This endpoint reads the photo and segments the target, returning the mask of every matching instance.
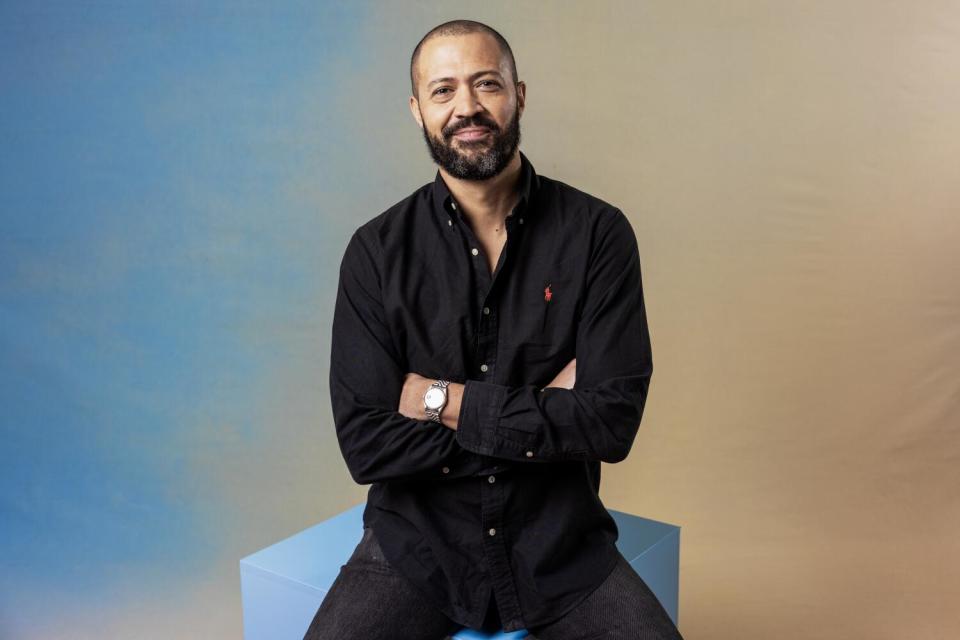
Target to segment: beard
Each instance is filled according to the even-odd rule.
[[[519,105],[503,130],[491,119],[479,114],[442,130],[439,138],[430,134],[424,125],[422,131],[429,151],[434,161],[454,177],[467,180],[485,180],[497,175],[508,165],[520,142]],[[486,127],[490,132],[489,137],[479,140],[466,141],[453,138],[456,132],[466,127]]]

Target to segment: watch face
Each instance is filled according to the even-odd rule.
[[[443,404],[445,395],[443,391],[437,388],[430,388],[425,395],[425,403],[429,409],[439,409]]]

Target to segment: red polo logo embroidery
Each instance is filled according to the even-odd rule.
[[[549,283],[546,288],[544,290],[544,300],[548,302],[552,299],[552,295],[551,286]]]

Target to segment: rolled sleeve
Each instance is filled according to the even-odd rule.
[[[465,448],[482,455],[493,455],[500,410],[507,388],[503,386],[476,380],[467,380],[463,390],[456,434],[458,442]]]

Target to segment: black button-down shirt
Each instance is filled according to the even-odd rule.
[[[539,175],[521,152],[520,200],[506,220],[507,239],[492,274],[482,247],[438,172],[435,180],[358,228],[349,241],[342,260],[333,324],[330,389],[338,442],[354,481],[371,485],[362,521],[373,529],[387,559],[453,621],[479,629],[493,603],[505,631],[551,623],[578,604],[609,575],[616,561],[617,526],[599,499],[600,462],[616,463],[627,456],[639,427],[652,373],[651,348],[643,298],[637,241],[630,223],[621,210],[564,183]],[[397,411],[406,372],[465,384],[457,431],[427,420],[410,419]],[[575,356],[576,374],[574,389],[544,387]]]

